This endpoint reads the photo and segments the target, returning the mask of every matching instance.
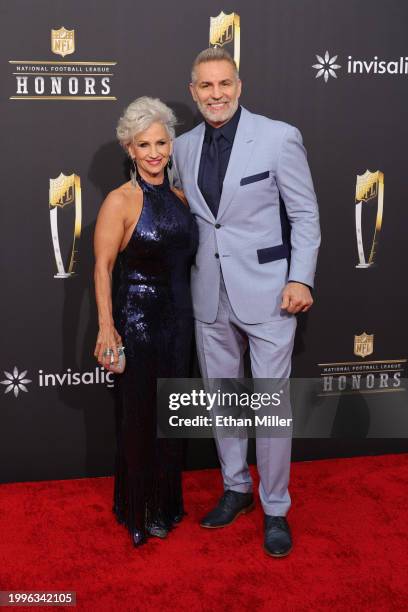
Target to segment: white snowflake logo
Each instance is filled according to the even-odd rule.
[[[337,59],[337,55],[331,57],[328,51],[326,50],[324,58],[316,54],[316,57],[319,63],[313,65],[312,67],[318,71],[315,78],[323,77],[326,84],[330,76],[337,78],[335,70],[341,68],[341,66],[335,63]]]
[[[25,378],[28,370],[19,373],[17,367],[15,366],[12,374],[4,370],[4,375],[6,376],[6,380],[0,381],[0,384],[7,385],[7,386],[4,392],[6,394],[13,390],[14,395],[17,399],[19,391],[29,392],[25,385],[32,382],[31,380]]]

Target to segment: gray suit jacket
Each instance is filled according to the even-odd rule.
[[[254,114],[243,108],[241,114],[224,182],[217,218],[213,216],[198,187],[197,180],[205,127],[204,122],[176,139],[174,150],[175,170],[199,227],[199,245],[191,277],[194,314],[198,320],[208,323],[214,322],[217,316],[221,268],[231,305],[238,318],[245,323],[260,323],[290,316],[280,309],[283,288],[289,279],[313,286],[317,255],[320,239],[318,209],[312,181],[300,133],[295,127]]]

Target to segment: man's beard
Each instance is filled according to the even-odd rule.
[[[230,101],[229,105],[225,109],[221,114],[219,111],[215,112],[211,112],[210,108],[207,104],[203,104],[197,101],[197,106],[204,118],[208,121],[216,123],[225,123],[230,120],[235,113],[238,107],[238,97],[234,101]]]

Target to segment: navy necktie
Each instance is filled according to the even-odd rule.
[[[211,139],[207,151],[204,169],[202,178],[203,188],[203,195],[215,218],[217,215],[221,196],[220,173],[219,150],[219,142],[222,134],[219,130],[215,129],[212,132]]]

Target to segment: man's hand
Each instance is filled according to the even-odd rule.
[[[286,286],[283,292],[282,299],[281,309],[285,310],[289,313],[294,314],[300,312],[305,312],[313,305],[313,300],[309,288],[304,284],[296,282],[289,282]]]

